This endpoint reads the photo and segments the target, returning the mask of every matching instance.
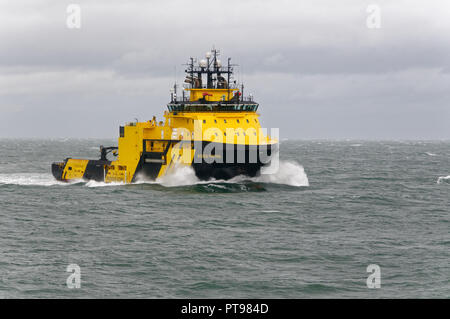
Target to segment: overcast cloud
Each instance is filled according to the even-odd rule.
[[[75,1],[0,0],[0,137],[117,137],[119,125],[137,118],[144,121],[155,115],[161,118],[169,98],[169,90],[176,78],[182,84],[184,64],[190,56],[202,57],[213,45],[221,51],[223,61],[230,55],[241,67],[237,78],[245,82],[247,94],[251,92],[259,103],[263,126],[280,128],[280,138],[450,139],[450,2],[446,0],[436,1],[359,1],[355,0],[289,1],[185,1],[110,1]],[[68,29],[66,8],[71,2],[81,5],[81,29]],[[366,25],[368,4],[378,4],[381,9],[381,29],[369,29]]]

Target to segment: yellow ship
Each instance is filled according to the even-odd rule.
[[[259,122],[258,103],[254,101],[252,96],[244,97],[243,93],[244,87],[233,80],[233,66],[229,57],[227,66],[222,66],[218,50],[210,50],[204,59],[198,60],[191,57],[185,71],[186,75],[181,97],[177,95],[177,84],[171,91],[171,100],[164,114],[165,121],[157,121],[155,117],[151,120],[144,122],[132,122],[120,127],[117,147],[100,147],[100,159],[95,160],[67,158],[62,162],[52,163],[52,173],[57,180],[66,181],[83,179],[105,182],[116,182],[131,183],[140,179],[155,180],[171,173],[179,167],[191,166],[200,180],[219,179],[229,179],[239,175],[258,176],[262,166],[269,165],[272,156],[278,149],[278,140],[266,135]],[[116,157],[110,161],[107,155]]]

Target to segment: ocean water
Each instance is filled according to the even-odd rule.
[[[238,177],[231,181],[199,182],[188,168],[160,181],[110,185],[94,182],[61,183],[54,180],[50,171],[50,163],[69,157],[98,158],[98,145],[115,145],[115,140],[78,139],[30,140],[0,139],[0,297],[7,298],[309,298],[449,298],[450,291],[450,141],[281,141],[279,171],[273,175],[250,179]],[[78,264],[81,270],[81,288],[69,289],[66,285],[68,264]],[[380,266],[381,288],[369,289],[366,283],[370,263]]]

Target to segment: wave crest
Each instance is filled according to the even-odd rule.
[[[446,183],[450,183],[450,175],[446,176],[442,176],[438,178],[437,183],[438,184]]]
[[[278,169],[275,173],[271,174],[265,174],[265,167],[262,168],[261,175],[255,178],[257,182],[281,184],[298,187],[303,186],[309,186],[309,181],[307,175],[304,170],[304,167],[299,164],[295,162],[289,161],[279,161]]]
[[[274,165],[278,168],[274,172],[272,166],[261,168],[261,176],[253,177],[242,175],[237,176],[229,180],[217,180],[213,179],[206,181],[199,180],[195,174],[194,169],[190,166],[179,166],[174,168],[172,172],[154,181],[146,181],[145,178],[139,178],[138,183],[144,183],[159,184],[168,187],[173,187],[194,185],[201,184],[228,184],[238,184],[247,181],[261,183],[266,183],[279,184],[298,187],[305,186],[309,186],[309,181],[303,167],[298,163],[290,161],[280,161]]]

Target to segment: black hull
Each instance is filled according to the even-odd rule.
[[[212,142],[203,142],[199,144],[193,142],[191,147],[195,148],[195,154],[192,166],[197,177],[201,180],[208,180],[212,179],[223,180],[227,180],[242,175],[254,177],[259,175],[261,167],[270,164],[270,156],[278,149],[278,144],[261,146],[255,145],[250,146],[248,145],[220,144]],[[145,152],[141,157],[134,176],[133,181],[139,176],[143,176],[151,180],[155,180],[158,176],[163,163],[157,161],[166,156],[168,148],[163,153],[149,153]],[[174,165],[169,163],[169,170],[171,165]]]
[[[240,175],[252,177],[258,176],[262,167],[270,164],[270,157],[277,149],[278,145],[256,146],[241,145],[237,147],[232,146],[231,151],[226,149],[231,145],[222,144],[219,152],[214,152],[214,156],[218,155],[218,161],[209,162],[199,158],[197,154],[203,154],[200,152],[196,152],[196,157],[192,166],[197,177],[201,180],[217,179],[222,180],[228,180]],[[210,143],[206,142],[203,147],[204,149],[209,143],[209,147],[218,145],[215,143]]]
[[[248,164],[242,163],[244,164],[194,164],[192,165],[196,175],[200,180],[211,180],[209,179],[226,180],[231,179],[237,176],[242,175],[253,177],[260,175],[260,170],[263,165],[258,163]]]

